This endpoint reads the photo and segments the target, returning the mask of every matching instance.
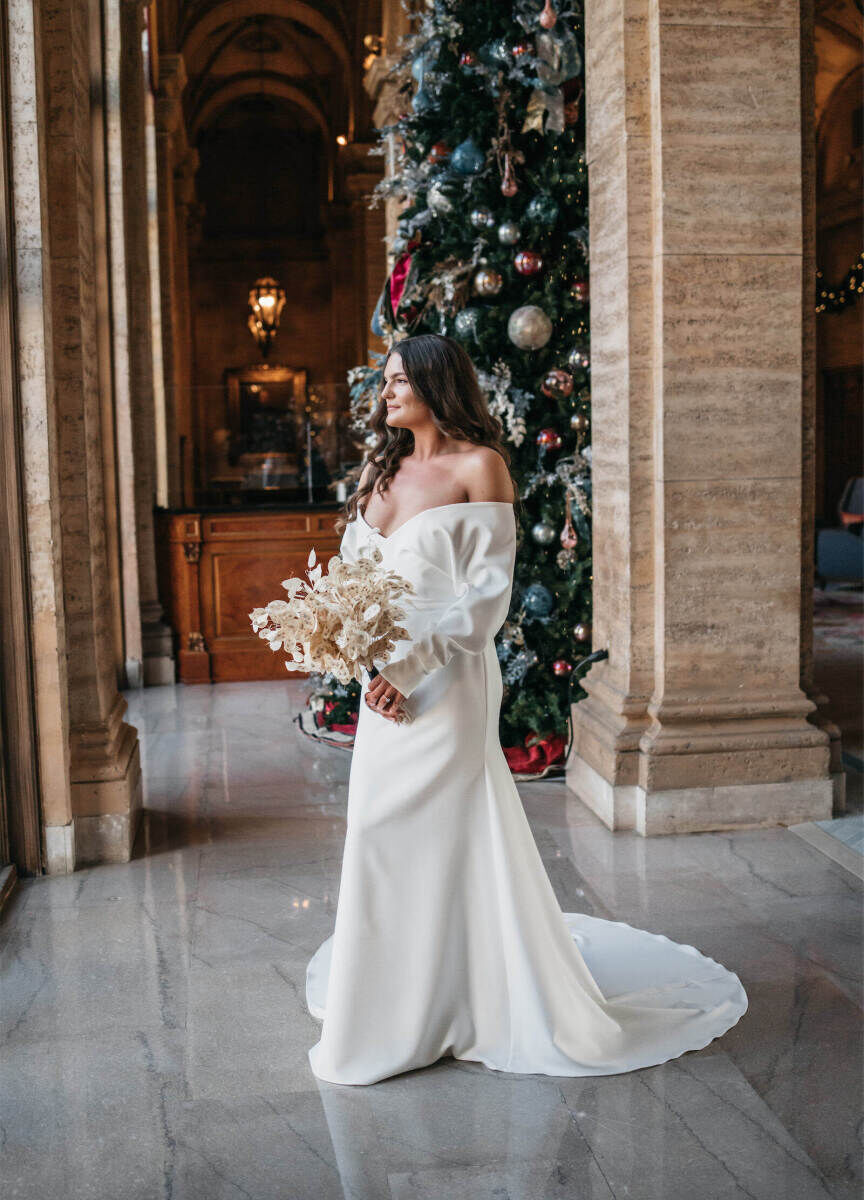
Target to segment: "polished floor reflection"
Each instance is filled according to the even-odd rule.
[[[22,883],[1,925],[0,1186],[3,1195],[95,1200],[328,1200],[342,1196],[364,1200],[621,1200],[856,1200],[860,1197],[861,1023],[861,883],[804,841],[783,829],[649,839],[610,833],[556,781],[519,787],[562,908],[629,922],[697,947],[740,974],[751,1009],[724,1038],[667,1064],[621,1076],[580,1080],[501,1074],[453,1059],[362,1089],[320,1083],[312,1074],[305,1055],[319,1033],[304,1004],[305,963],[333,926],[341,860],[349,755],[305,740],[292,722],[306,688],[294,682],[148,689],[128,698],[143,740],[147,811],[133,862]]]

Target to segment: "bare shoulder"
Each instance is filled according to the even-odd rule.
[[[510,502],[514,501],[514,487],[508,467],[503,458],[496,450],[487,446],[475,446],[460,455],[459,464],[461,481],[467,490],[469,501],[487,501]]]

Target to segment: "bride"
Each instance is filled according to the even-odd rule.
[[[337,1084],[369,1084],[448,1056],[478,1062],[498,1071],[566,1076],[610,1075],[653,1065],[706,1045],[740,1020],[748,1001],[737,975],[691,948],[617,922],[560,911],[497,736],[503,682],[493,640],[509,611],[517,546],[517,495],[498,421],[489,413],[470,360],[460,345],[445,337],[420,334],[397,343],[387,357],[380,403],[370,423],[379,437],[348,506],[340,553],[346,560],[379,548],[383,565],[411,579],[416,592],[402,600],[410,638],[398,644],[393,659],[363,684],[349,783],[345,846],[334,931],[307,964],[307,1008],[324,1026],[308,1057],[315,1076]]]

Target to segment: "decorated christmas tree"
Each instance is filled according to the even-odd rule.
[[[392,198],[403,204],[392,249],[393,265],[372,325],[388,344],[413,333],[436,332],[459,338],[473,359],[492,413],[500,419],[524,505],[511,612],[496,642],[504,683],[500,735],[513,765],[527,740],[546,739],[547,758],[562,756],[570,702],[582,694],[570,686],[573,664],[589,651],[591,595],[587,173],[585,164],[581,9],[571,4],[535,0],[434,0],[419,16],[399,67],[403,77],[404,115],[381,135],[395,168],[379,186],[375,199]],[[367,425],[381,385],[381,361],[351,372],[352,422],[359,439],[373,444]],[[346,718],[353,698],[349,691],[331,706],[334,717]]]

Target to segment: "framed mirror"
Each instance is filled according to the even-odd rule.
[[[307,392],[307,374],[305,369],[275,364],[260,364],[227,370],[224,374],[227,406],[227,460],[233,485],[244,491],[283,492],[301,488],[304,484]]]

